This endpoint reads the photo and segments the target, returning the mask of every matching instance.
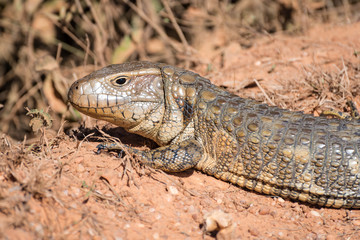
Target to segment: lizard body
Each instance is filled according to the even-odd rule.
[[[329,119],[272,107],[254,100],[242,98],[214,85],[208,80],[195,73],[164,64],[145,62],[132,62],[118,65],[111,65],[95,72],[73,83],[69,91],[69,100],[77,110],[92,117],[110,122],[122,127],[126,130],[154,140],[160,147],[152,150],[142,151],[127,147],[131,152],[140,156],[142,162],[152,167],[172,172],[182,171],[193,167],[217,178],[260,193],[278,196],[321,206],[340,208],[360,208],[360,120]]]

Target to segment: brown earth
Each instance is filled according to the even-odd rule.
[[[98,142],[90,136],[80,141],[72,136],[73,131],[54,133],[47,130],[40,140],[45,146],[41,152],[27,151],[27,147],[12,141],[6,135],[2,136],[0,157],[6,160],[0,163],[0,237],[8,239],[90,239],[212,239],[218,232],[205,233],[205,217],[217,210],[223,211],[217,219],[229,225],[217,234],[218,239],[360,239],[360,210],[318,208],[276,197],[263,196],[240,188],[197,171],[188,171],[177,174],[168,174],[139,166],[135,161],[127,156],[118,159],[111,153],[94,154]],[[198,52],[204,62],[193,70],[211,79],[213,83],[224,86],[243,97],[249,97],[282,107],[317,115],[324,110],[331,108],[347,112],[346,100],[351,99],[360,107],[360,22],[337,24],[321,24],[313,26],[302,35],[292,36],[279,33],[255,39],[251,48],[244,49],[234,42],[227,45],[217,52],[208,52],[205,47]],[[128,134],[105,123],[86,118],[82,134],[96,133],[95,126],[128,143],[141,147],[145,145],[152,147],[152,143],[142,138]],[[220,32],[213,37],[213,41],[222,37]],[[75,131],[78,139],[81,134]],[[74,125],[74,131],[80,126]]]

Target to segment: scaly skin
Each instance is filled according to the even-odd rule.
[[[149,151],[139,151],[127,146],[131,152],[141,156],[142,162],[152,167],[172,172],[182,171],[193,167],[215,177],[261,193],[268,194],[328,207],[360,208],[360,121],[353,121],[312,116],[268,106],[253,100],[240,98],[210,83],[210,81],[192,72],[162,64],[143,62],[134,62],[117,65],[112,65],[97,71],[75,82],[69,90],[69,99],[73,106],[81,112],[95,118],[108,121],[124,128],[128,131],[151,139],[158,143],[160,147]]]

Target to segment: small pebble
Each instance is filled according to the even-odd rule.
[[[206,230],[207,232],[211,232],[215,230],[218,230],[229,227],[232,225],[233,220],[231,216],[231,215],[226,213],[221,210],[216,210],[204,216],[204,217],[206,225]]]
[[[207,232],[217,231],[216,238],[216,239],[221,240],[225,240],[234,239],[236,227],[237,223],[233,223],[233,219],[231,215],[222,211],[223,210],[215,210],[210,213],[205,214],[204,216],[205,228]]]
[[[255,215],[256,213],[257,215],[257,208],[255,207],[250,207],[248,210],[248,212]]]
[[[168,189],[169,193],[173,195],[178,195],[179,193],[178,189],[174,186],[169,186]]]
[[[310,214],[316,217],[321,217],[320,213],[316,211],[312,210],[311,212],[310,210]]]
[[[259,212],[260,215],[268,215],[270,213],[270,209],[265,207],[264,207],[260,209]]]
[[[160,233],[154,233],[153,235],[153,239],[160,239],[159,234]]]
[[[191,216],[194,221],[197,222],[199,221],[199,215],[197,214],[192,214]]]
[[[258,229],[251,227],[248,229],[248,231],[251,235],[256,237],[259,236],[260,233]]]
[[[276,211],[271,211],[270,214],[272,217],[276,217],[277,213]]]
[[[88,232],[91,236],[95,236],[95,232],[92,228],[88,228],[87,230]]]

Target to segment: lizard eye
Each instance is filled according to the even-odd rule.
[[[127,76],[119,76],[115,78],[112,80],[113,83],[119,86],[121,86],[127,83],[129,79]]]

